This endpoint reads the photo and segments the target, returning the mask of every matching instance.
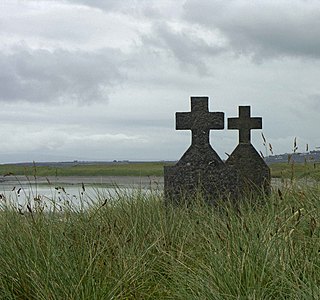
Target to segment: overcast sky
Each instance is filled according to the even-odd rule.
[[[253,145],[265,154],[261,136],[262,131],[276,154],[292,151],[294,138],[297,137],[299,151],[304,152],[308,143],[310,151],[320,145],[319,121],[320,97],[320,2],[309,0],[266,1],[219,0],[39,0],[0,0],[0,135],[1,139],[0,162],[87,160],[174,160],[180,158],[190,143],[190,131],[175,131],[175,111],[190,111],[190,96],[205,95],[210,97],[210,111],[225,111],[225,128],[227,128],[227,118],[238,116],[238,105],[251,105],[252,116],[263,117],[263,130],[252,130]],[[225,129],[220,131],[211,131],[211,143],[222,158],[233,151],[238,141],[238,131]]]

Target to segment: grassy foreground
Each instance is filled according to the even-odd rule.
[[[18,212],[9,207],[3,198],[0,217],[0,299],[199,299],[320,299],[320,192],[318,188],[300,190],[292,188],[272,195],[264,204],[257,205],[255,199],[247,199],[236,209],[224,202],[210,209],[197,198],[192,208],[181,207],[173,209],[164,207],[162,195],[156,191],[146,195],[139,191],[134,194],[119,191],[114,198],[97,195],[98,203],[85,210],[69,206],[64,212],[42,212],[40,205]]]

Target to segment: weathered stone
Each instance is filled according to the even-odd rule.
[[[237,118],[228,118],[228,129],[235,129],[239,130],[239,144],[246,143],[251,143],[251,129],[262,129],[262,118],[260,117],[251,118],[250,111],[250,106],[239,106],[239,117]]]
[[[208,107],[208,97],[191,97],[191,112],[180,112],[176,113],[176,130],[191,130],[192,134],[192,140],[191,145],[175,166],[169,166],[164,168],[164,180],[165,198],[167,203],[179,203],[182,201],[191,201],[199,191],[209,203],[214,203],[218,198],[229,196],[236,197],[240,185],[239,178],[237,171],[224,164],[218,155],[211,146],[209,140],[209,132],[213,129],[219,130],[224,129],[224,112],[209,112]]]
[[[182,165],[178,164],[174,166],[167,166],[164,170],[164,180],[165,200],[167,204],[178,204],[184,202],[190,203],[196,198],[199,193],[203,199],[210,204],[214,204],[219,199],[234,199],[238,198],[240,187],[239,174],[223,163],[218,165],[202,164],[198,165],[186,164]]]
[[[226,164],[240,173],[242,183],[241,184],[242,189],[241,193],[254,193],[262,191],[262,192],[270,193],[270,183],[271,177],[269,168],[265,162],[258,153],[251,143],[251,137],[250,135],[251,129],[262,129],[262,118],[251,118],[250,113],[250,106],[239,106],[239,118],[228,118],[228,129],[235,129],[239,130],[239,143],[226,162]]]

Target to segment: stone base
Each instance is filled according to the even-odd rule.
[[[242,193],[243,194],[264,193],[269,194],[271,191],[271,177],[270,170],[268,166],[261,157],[252,144],[239,144],[232,153],[226,162],[226,165],[231,168],[237,170],[241,177],[243,190]]]
[[[168,166],[164,167],[164,184],[165,200],[166,204],[173,204],[190,203],[195,200],[198,194],[200,193],[204,200],[209,204],[213,204],[220,199],[237,199],[241,188],[240,183],[241,185],[239,174],[233,169],[223,164],[217,165],[194,166],[186,164],[182,165]]]

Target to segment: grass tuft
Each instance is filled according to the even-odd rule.
[[[97,193],[95,203],[86,204],[86,209],[69,205],[61,212],[52,205],[50,211],[32,208],[21,211],[2,200],[0,219],[0,299],[7,299],[220,299],[317,299],[320,294],[320,189],[312,187],[301,189],[292,187],[270,195],[264,204],[254,205],[254,199],[243,201],[236,207],[224,202],[213,208],[199,201],[191,207],[164,208],[162,193],[155,191],[145,193],[139,190],[132,193],[121,189],[112,198]]]

